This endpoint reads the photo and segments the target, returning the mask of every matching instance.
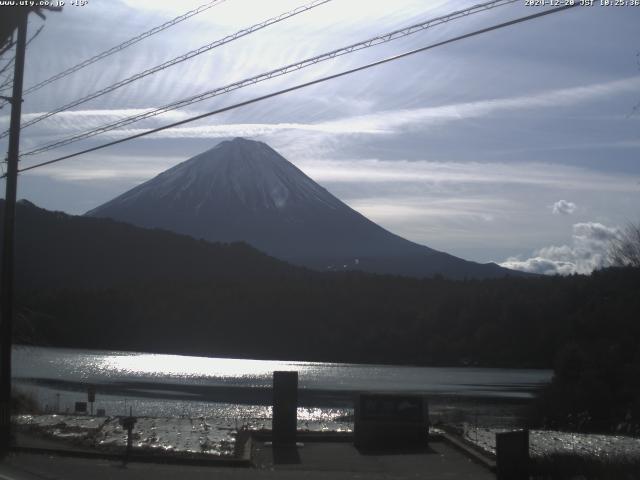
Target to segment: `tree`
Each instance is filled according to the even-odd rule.
[[[629,223],[623,230],[617,238],[612,241],[608,252],[612,266],[621,266],[640,267],[640,223]]]

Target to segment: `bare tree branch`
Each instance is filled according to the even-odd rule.
[[[625,266],[640,267],[640,223],[629,223],[623,230],[617,239],[612,241],[608,252],[611,265],[616,266]]]

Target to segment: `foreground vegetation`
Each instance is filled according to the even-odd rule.
[[[11,414],[31,414],[40,413],[40,409],[36,398],[31,394],[23,391],[12,386],[11,399]]]

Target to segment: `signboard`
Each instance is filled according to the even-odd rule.
[[[86,413],[87,411],[87,402],[75,402],[75,412],[82,413]]]
[[[95,387],[93,386],[89,386],[88,389],[88,402],[91,403],[95,402]]]
[[[421,450],[428,445],[428,430],[429,426],[428,407],[425,398],[421,395],[380,393],[361,393],[356,400],[355,409],[354,434],[354,445],[361,450],[376,451],[386,450],[403,451]]]
[[[393,421],[422,422],[424,415],[424,403],[422,397],[413,395],[369,394],[371,395],[361,395],[360,400],[360,418],[363,420],[386,420]]]

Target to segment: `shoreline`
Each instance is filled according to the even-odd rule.
[[[228,403],[244,405],[271,405],[273,398],[273,391],[271,387],[261,386],[219,385],[208,385],[134,380],[103,383],[91,383],[98,395],[110,395],[130,398],[134,397],[178,401],[194,401]],[[415,394],[424,395],[430,403],[439,404],[449,401],[461,400],[465,402],[524,404],[531,402],[540,387],[532,385],[528,387],[503,385],[493,385],[494,390],[486,390],[487,386],[478,384],[478,391],[469,390],[463,391],[429,391],[403,390],[402,394]],[[306,388],[302,385],[298,390],[298,406],[311,407],[350,407],[358,394],[367,390]],[[89,384],[85,382],[45,378],[14,378],[13,382],[18,386],[40,387],[69,392],[85,393]],[[477,385],[466,385],[471,388]],[[397,391],[389,389],[389,393]]]

